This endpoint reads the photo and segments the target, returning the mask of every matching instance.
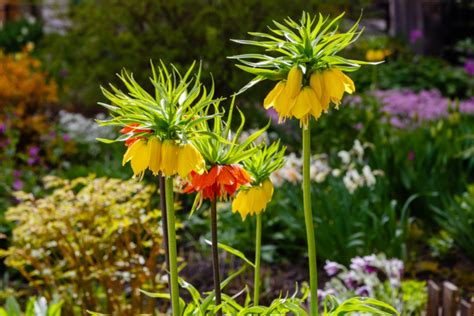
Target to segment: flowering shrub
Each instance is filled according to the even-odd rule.
[[[32,287],[49,300],[57,293],[65,301],[64,310],[67,315],[73,315],[72,310],[80,306],[82,310],[92,309],[118,312],[122,315],[134,315],[142,311],[151,311],[154,305],[145,305],[136,290],[140,288],[158,288],[162,282],[157,271],[159,267],[159,257],[163,252],[162,245],[162,229],[159,225],[160,211],[150,207],[150,199],[156,188],[131,181],[90,177],[67,180],[49,176],[44,179],[46,187],[51,193],[42,198],[21,192],[16,192],[16,198],[20,201],[18,205],[9,209],[6,216],[8,220],[17,222],[9,249],[2,252],[8,266],[18,269]]]
[[[342,301],[355,296],[364,296],[378,299],[395,307],[403,315],[421,315],[427,302],[426,286],[425,282],[411,281],[402,281],[403,271],[404,266],[402,261],[395,259],[388,259],[383,255],[371,255],[362,257],[356,257],[352,259],[349,268],[335,262],[330,261],[326,261],[324,268],[327,274],[331,278],[324,286],[324,290],[319,290],[318,294],[322,300],[328,295],[334,295],[337,299]]]
[[[382,101],[382,111],[390,116],[389,122],[392,125],[399,128],[415,127],[426,121],[431,121],[448,117],[450,113],[458,111],[464,114],[474,114],[474,98],[469,99],[458,103],[442,96],[440,92],[436,90],[425,90],[417,92],[408,89],[376,90],[373,94]]]
[[[41,62],[30,55],[26,48],[23,52],[14,54],[8,54],[0,53],[0,103],[4,105],[10,105],[20,107],[16,109],[17,113],[21,115],[26,111],[26,106],[35,106],[57,102],[57,86],[54,80],[48,80],[47,73],[41,70]],[[33,111],[37,112],[38,109],[33,108]]]

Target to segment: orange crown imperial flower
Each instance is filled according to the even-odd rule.
[[[138,133],[152,133],[154,132],[150,129],[143,128],[139,128],[140,123],[133,123],[126,126],[120,130],[120,133],[124,135],[131,133],[132,135]],[[140,139],[144,139],[144,137],[131,137],[126,140],[125,139],[125,144],[127,147],[131,145],[135,142]]]
[[[249,175],[239,164],[233,164],[229,165],[215,165],[208,171],[201,174],[194,172],[191,173],[191,181],[184,190],[185,193],[191,193],[196,192],[200,193],[200,198],[212,200],[218,198],[225,200],[234,195],[241,185],[248,184],[251,180]]]

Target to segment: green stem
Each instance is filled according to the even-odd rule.
[[[220,273],[219,264],[218,248],[217,225],[217,208],[216,203],[217,203],[216,199],[211,200],[211,231],[212,251],[212,255],[213,273],[215,296],[216,306],[221,305]],[[222,311],[220,308],[216,313],[217,316],[222,316]]]
[[[256,215],[256,228],[255,251],[255,261],[254,284],[254,306],[259,305],[260,285],[260,276],[261,270],[260,272],[261,258],[261,249],[262,227],[262,213]]]
[[[318,291],[317,276],[316,247],[312,213],[311,200],[310,166],[310,156],[311,152],[310,145],[310,120],[307,127],[303,129],[302,137],[303,139],[303,191],[304,211],[306,230],[309,261],[310,287],[311,298],[310,307],[310,316],[318,316],[318,304],[317,289]]]
[[[171,290],[171,299],[173,315],[178,316],[180,315],[179,298],[178,272],[177,267],[177,253],[176,238],[175,217],[174,206],[173,183],[173,178],[167,177],[165,181],[166,206],[167,214],[168,243],[169,251],[169,269],[170,273],[169,282]]]
[[[166,271],[169,271],[169,257],[168,236],[167,221],[166,201],[165,199],[166,195],[165,182],[165,178],[160,172],[159,176],[159,180],[160,200],[160,206],[162,219],[163,241],[164,248],[165,252],[165,267]]]

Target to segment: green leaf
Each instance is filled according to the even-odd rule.
[[[246,257],[242,252],[227,245],[221,244],[223,243],[218,243],[218,248],[219,248],[232,254],[241,259],[254,268],[255,268],[255,266],[253,262],[252,262],[248,259]],[[212,246],[212,242],[208,240],[205,240],[206,243]]]

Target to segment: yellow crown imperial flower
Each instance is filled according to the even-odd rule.
[[[267,109],[274,107],[276,99],[284,89],[286,84],[282,81],[279,81],[275,86],[268,94],[264,100],[264,108]]]
[[[205,162],[203,157],[199,151],[197,150],[195,146],[189,143],[182,145],[179,149],[179,153],[177,159],[178,162],[177,167],[177,171],[180,177],[185,178],[192,172],[190,171],[195,171],[196,173],[201,174],[205,171]]]
[[[161,157],[162,145],[160,140],[156,137],[151,137],[148,141],[148,145],[150,148],[150,156],[149,169],[152,171],[153,175],[157,175],[160,171],[161,165]]]
[[[170,140],[166,140],[162,142],[161,165],[160,169],[163,174],[164,175],[169,177],[174,175],[177,173],[178,165],[178,159],[179,147],[174,141]]]
[[[239,191],[232,203],[232,213],[239,212],[239,213],[244,221],[248,214],[249,215],[259,214],[264,211],[268,203],[271,201],[273,193],[273,183],[268,179],[264,181],[264,182],[257,186],[253,186],[246,190]]]
[[[301,89],[303,77],[303,74],[301,70],[298,66],[293,66],[290,70],[287,77],[287,82],[284,91],[289,97],[291,99],[295,98],[299,93]]]

